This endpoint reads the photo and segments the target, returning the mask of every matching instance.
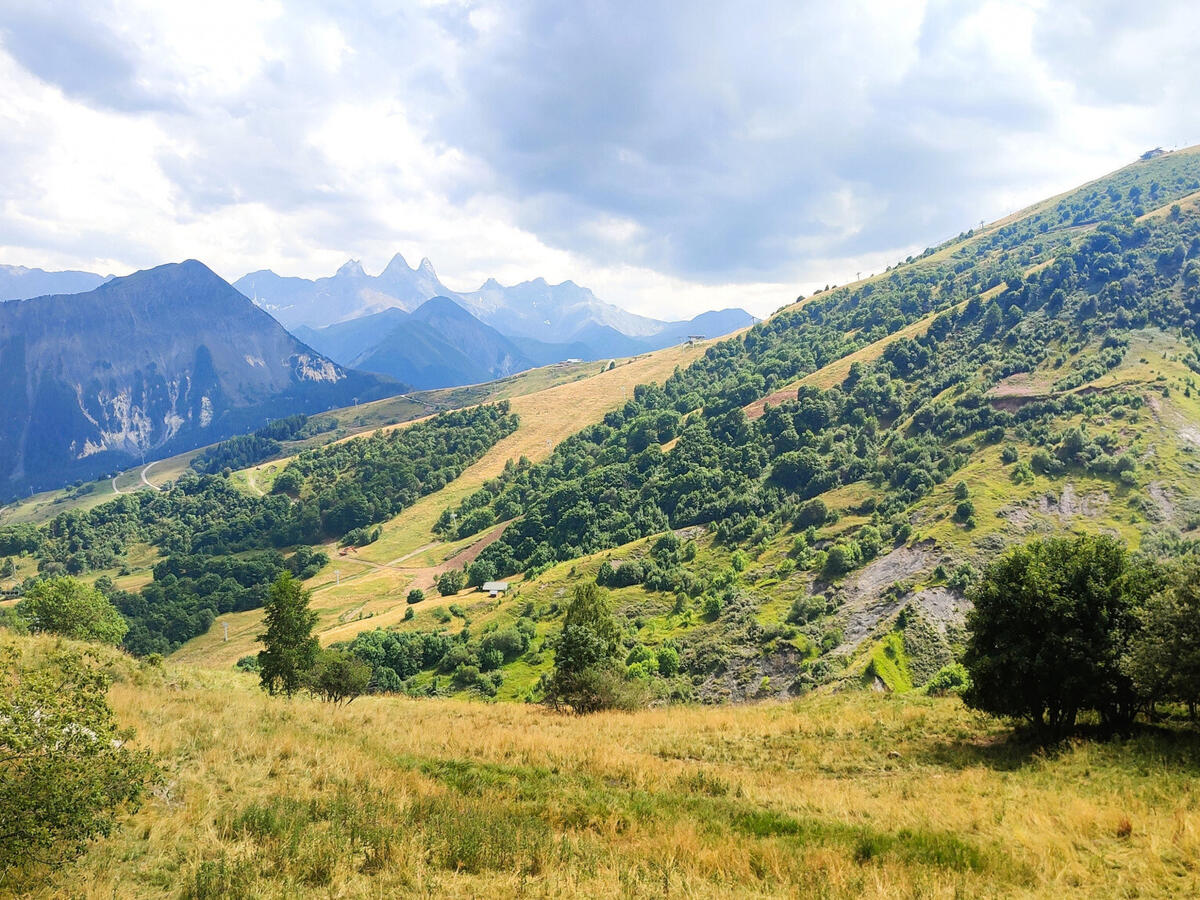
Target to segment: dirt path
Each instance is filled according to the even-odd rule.
[[[441,542],[430,542],[396,559],[389,561],[388,565],[394,566],[422,553],[438,545]]]
[[[160,487],[152,483],[148,479],[147,474],[149,471],[158,461],[154,461],[142,467],[141,474],[141,480],[144,485],[155,491],[161,491]]]
[[[266,492],[259,487],[255,479],[255,470],[252,468],[247,470],[247,483],[251,490],[255,492],[259,496],[265,496]]]
[[[123,493],[117,486],[117,476],[113,476],[112,481],[112,487],[115,495],[120,495]]]

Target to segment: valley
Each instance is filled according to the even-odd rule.
[[[259,432],[10,505],[0,521],[0,556],[14,560],[9,590],[25,591],[41,576],[68,574],[96,587],[130,623],[123,645],[151,663],[120,657],[113,704],[165,760],[225,755],[237,720],[267,723],[224,778],[241,799],[227,802],[208,795],[211,770],[180,767],[175,785],[200,805],[176,826],[156,802],[128,826],[149,828],[147,864],[95,876],[96,889],[141,892],[157,879],[206,897],[254,883],[401,887],[465,896],[536,881],[539,891],[651,893],[669,886],[696,896],[785,893],[808,878],[831,896],[893,895],[897,891],[1040,895],[1107,884],[1184,885],[1191,824],[1166,834],[1157,816],[1190,823],[1191,811],[1155,789],[1194,765],[1179,711],[1165,730],[1147,721],[1132,740],[1099,747],[1080,742],[1049,758],[1007,739],[1004,723],[963,706],[961,667],[975,587],[1008,548],[1065,535],[1110,539],[1162,567],[1191,557],[1200,531],[1200,342],[1193,336],[1200,283],[1200,155],[1191,151],[1136,165],[864,280],[809,296],[729,338],[699,340],[630,357],[552,365],[482,384],[413,392],[274,423]],[[275,700],[254,689],[266,595],[293,576],[307,594],[317,644],[362,668],[366,695],[342,711],[311,699]],[[554,691],[569,616],[583,591],[598,590],[611,614],[617,711],[564,717]],[[325,759],[387,789],[386,810],[366,796],[327,814],[328,790],[358,798],[351,782],[305,782],[303,812],[273,786],[297,757]],[[501,851],[464,823],[506,819],[516,842]],[[387,824],[387,847],[356,837],[364,811]],[[1145,754],[1177,753],[1170,776],[1144,774]],[[286,865],[266,875],[263,862],[280,839],[292,842]],[[394,837],[401,823],[430,848],[413,869],[413,850]],[[178,836],[187,850],[161,875],[163,846]],[[125,835],[80,863],[103,870]],[[1092,765],[1125,792],[1090,790]],[[209,722],[203,738],[186,738],[193,713]],[[200,822],[229,823],[200,838]]]
[[[1198,3],[827,3],[267,2],[188,4],[0,3],[0,900],[336,900],[522,898],[1154,900],[1200,897],[1200,134]]]

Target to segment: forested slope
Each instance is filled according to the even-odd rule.
[[[424,693],[469,691],[510,698],[538,698],[569,587],[583,579],[610,587],[621,619],[628,672],[659,696],[716,700],[795,692],[830,678],[876,678],[891,687],[920,684],[949,659],[960,635],[964,590],[985,560],[1023,535],[1067,529],[1114,532],[1151,553],[1172,556],[1192,545],[1200,511],[1191,499],[1200,484],[1200,398],[1194,398],[1200,277],[1200,154],[1184,151],[1135,165],[975,233],[969,232],[864,282],[818,293],[736,337],[719,342],[658,383],[643,384],[598,420],[552,447],[506,451],[504,415],[482,424],[481,444],[512,455],[475,491],[454,480],[459,467],[422,481],[421,522],[375,489],[377,438],[348,442],[354,464],[340,469],[323,456],[299,457],[275,478],[273,496],[257,501],[214,479],[190,490],[226,492],[180,554],[205,557],[320,544],[353,531],[359,544],[382,522],[386,550],[363,552],[379,572],[346,590],[325,571],[322,590],[344,609],[325,639],[351,640],[376,669],[376,685]],[[70,543],[67,518],[39,532],[12,530],[49,568],[103,566],[87,554],[121,553],[129,535]],[[404,605],[407,590],[456,565],[475,582],[501,576],[519,582],[505,599],[466,594]],[[521,415],[554,417],[556,436],[581,419],[560,402],[552,409],[524,408]],[[202,570],[184,567],[155,579],[199,583]],[[431,460],[462,444],[423,449]],[[415,554],[421,567],[391,566]]]

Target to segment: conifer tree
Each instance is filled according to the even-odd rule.
[[[261,684],[272,695],[281,692],[290,697],[303,686],[306,674],[313,667],[319,647],[318,641],[312,634],[318,615],[308,607],[311,595],[290,573],[284,572],[271,586],[265,609],[266,632],[257,637],[266,647],[258,654]]]

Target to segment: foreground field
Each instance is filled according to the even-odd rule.
[[[1147,733],[1126,743],[1074,745],[1054,754],[1034,755],[1007,741],[1002,725],[970,713],[955,699],[886,696],[865,692],[817,695],[793,702],[716,708],[678,707],[578,718],[534,706],[366,697],[341,710],[307,699],[269,699],[248,676],[168,667],[165,671],[124,661],[111,697],[119,715],[162,760],[166,778],[140,811],[78,862],[55,873],[32,896],[130,897],[633,896],[1140,896],[1195,895],[1200,889],[1200,814],[1195,787],[1200,745],[1192,736]]]

